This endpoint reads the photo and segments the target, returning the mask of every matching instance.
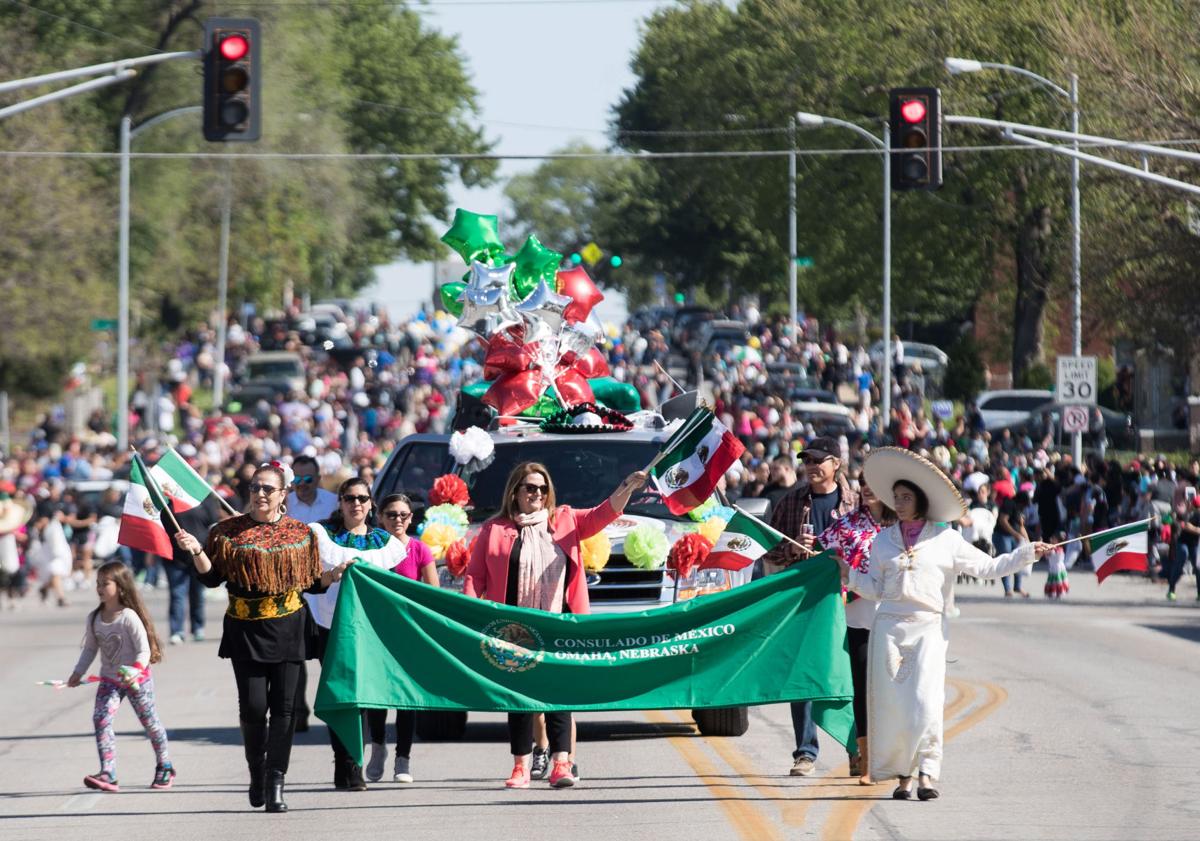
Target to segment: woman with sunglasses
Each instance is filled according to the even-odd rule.
[[[587,614],[590,610],[585,576],[581,561],[580,542],[598,533],[619,516],[633,493],[643,487],[649,476],[644,470],[631,473],[609,498],[591,510],[577,511],[567,506],[556,507],[555,490],[546,466],[529,461],[517,465],[508,477],[499,514],[485,522],[474,546],[464,580],[464,594],[509,605],[558,613]],[[509,788],[528,788],[533,747],[533,713],[509,713],[508,726],[514,767],[505,785]],[[576,784],[570,759],[571,717],[569,713],[545,713],[545,717],[553,763],[549,785],[560,788]]]
[[[384,528],[405,550],[403,558],[392,570],[399,575],[437,587],[439,583],[437,568],[430,548],[420,540],[414,539],[406,532],[413,518],[411,500],[406,495],[397,493],[385,497],[380,505],[380,515]],[[411,750],[415,735],[416,712],[412,710],[396,710],[396,754],[392,782],[413,783],[410,764]],[[371,759],[367,767],[367,779],[373,781],[381,779],[386,756],[385,743],[387,711],[371,709],[366,713],[372,746]]]
[[[218,656],[231,660],[237,685],[242,737],[250,775],[249,800],[252,807],[266,806],[267,812],[287,812],[283,794],[293,740],[293,715],[298,677],[307,652],[309,614],[300,592],[320,592],[341,579],[345,563],[323,571],[315,542],[309,527],[286,515],[285,495],[290,484],[290,470],[276,463],[258,466],[248,482],[248,512],[213,525],[204,548],[196,537],[182,529],[173,536],[179,546],[191,554],[198,577],[208,588],[226,584],[229,599]]]
[[[335,569],[353,562],[363,563],[389,570],[402,563],[409,549],[385,530],[375,525],[370,488],[362,477],[353,477],[342,482],[337,491],[338,509],[327,519],[310,525],[318,547],[322,569]],[[329,733],[335,764],[333,784],[335,788],[356,791],[367,790],[362,767],[355,763],[346,748],[331,729]],[[335,610],[339,585],[332,585],[326,592],[306,597],[318,628],[318,656],[323,661]],[[373,736],[372,757],[368,767],[376,781],[382,776],[384,756],[382,737],[377,742]]]

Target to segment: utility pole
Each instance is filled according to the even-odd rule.
[[[213,395],[213,407],[219,409],[223,403],[227,324],[228,263],[232,193],[232,163],[226,160],[224,185],[222,194],[219,257],[218,301],[217,306],[217,344],[214,362]]]
[[[797,246],[797,169],[796,146],[796,119],[793,114],[789,117],[788,134],[788,203],[789,207],[788,228],[788,244],[789,316],[792,334],[791,338],[794,347],[798,340],[797,264],[796,266]]]

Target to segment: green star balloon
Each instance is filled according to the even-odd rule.
[[[491,263],[496,256],[503,253],[504,249],[498,235],[498,216],[479,214],[457,208],[451,228],[440,239],[458,253],[468,265],[474,261]]]
[[[444,283],[440,288],[440,298],[444,309],[456,317],[461,316],[464,304],[462,299],[462,295],[466,286],[465,282],[455,281]]]
[[[562,254],[544,246],[535,236],[530,235],[515,256],[515,270],[512,284],[513,300],[522,301],[532,292],[539,282],[543,280],[553,289],[555,282],[555,276],[562,259]]]

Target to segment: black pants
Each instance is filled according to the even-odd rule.
[[[534,713],[508,713],[508,724],[511,752],[512,756],[523,756],[531,753],[534,741],[533,733]],[[544,713],[550,753],[570,753],[571,729],[571,713]]]
[[[416,712],[411,710],[396,710],[396,755],[408,759],[411,755],[411,750],[415,735]],[[369,709],[364,712],[371,743],[386,743],[386,734],[387,710],[377,709]]]
[[[266,768],[286,773],[289,765],[293,733],[293,713],[300,662],[263,663],[246,660],[231,660],[238,692],[239,716],[242,722],[253,727],[268,727],[266,750]]]
[[[847,636],[854,692],[853,707],[857,736],[864,739],[868,735],[867,692],[867,666],[869,646],[870,629],[847,627]]]

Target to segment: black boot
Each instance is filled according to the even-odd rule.
[[[250,779],[248,794],[250,805],[255,808],[263,807],[265,801],[264,786],[264,775],[267,728],[265,724],[257,723],[249,723],[242,721],[241,728],[244,748]]]
[[[333,784],[335,789],[344,790],[349,787],[349,779],[348,775],[350,762],[348,759],[335,754],[334,761],[334,771]]]
[[[352,760],[348,760],[348,773],[347,786],[350,791],[366,791],[368,787],[363,775],[363,768]]]
[[[266,813],[284,813],[288,811],[287,804],[283,801],[285,774],[277,770],[271,770],[266,773]]]

